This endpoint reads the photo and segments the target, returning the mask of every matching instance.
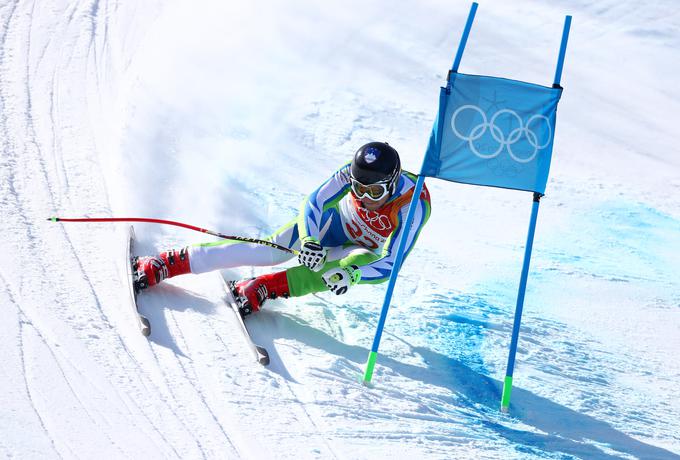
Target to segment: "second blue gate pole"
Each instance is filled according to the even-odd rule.
[[[503,391],[501,399],[501,411],[506,412],[509,410],[510,399],[512,387],[514,367],[520,329],[526,287],[531,256],[540,199],[543,195],[534,191],[533,200],[533,204],[521,276],[517,301],[506,374],[503,384]],[[554,80],[553,87],[560,87],[562,70],[565,57],[572,17],[567,15],[564,22],[563,31]]]
[[[533,203],[523,263],[517,300],[513,328],[506,374],[504,381],[502,398],[501,403],[501,410],[506,413],[509,407],[513,376],[516,352],[518,343],[520,328],[527,282],[537,218],[541,195],[540,193],[535,192],[533,196]]]

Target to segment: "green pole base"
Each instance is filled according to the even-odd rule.
[[[507,413],[509,409],[513,378],[512,376],[506,376],[504,382],[502,397],[501,404],[501,412]]]
[[[366,369],[364,374],[363,381],[364,385],[370,384],[372,377],[377,358],[377,352],[370,351],[368,359],[366,366]]]

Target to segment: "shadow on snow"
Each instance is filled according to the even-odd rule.
[[[591,416],[580,413],[523,389],[514,386],[511,410],[513,417],[547,434],[535,433],[511,428],[501,423],[506,417],[499,413],[502,383],[476,371],[458,361],[424,347],[412,347],[414,353],[420,354],[427,364],[426,368],[404,363],[383,355],[379,356],[379,365],[389,368],[407,378],[438,386],[447,388],[463,397],[456,404],[467,403],[472,409],[482,409],[484,419],[482,424],[510,442],[551,452],[562,453],[588,458],[621,458],[607,453],[587,441],[605,445],[613,450],[640,458],[669,459],[680,459],[680,456],[669,451],[640,441]],[[362,369],[369,351],[363,347],[344,344],[333,337],[289,315],[274,313],[257,317],[265,321],[253,321],[256,337],[270,352],[273,362],[269,369],[290,380],[289,375],[275,350],[275,339],[290,339],[299,341],[307,345],[350,360]]]

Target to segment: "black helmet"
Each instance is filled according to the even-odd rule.
[[[351,163],[351,177],[362,184],[367,185],[381,183],[386,184],[390,194],[394,193],[401,171],[401,166],[398,152],[392,147],[385,142],[371,142],[364,145],[357,150]]]

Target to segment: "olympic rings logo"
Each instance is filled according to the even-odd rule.
[[[454,133],[458,138],[468,142],[470,150],[478,157],[484,159],[496,158],[505,148],[514,161],[521,163],[527,163],[533,160],[539,151],[549,145],[552,139],[552,128],[549,118],[543,115],[537,114],[530,117],[525,124],[521,117],[515,111],[508,109],[502,109],[498,111],[488,120],[486,113],[479,106],[467,104],[460,107],[453,113],[451,120],[451,126]],[[482,122],[478,124],[467,135],[461,134],[456,125],[458,115],[465,110],[472,110],[478,113],[482,118]],[[480,152],[475,145],[475,141],[479,140],[488,131],[498,144],[498,148],[492,152]],[[496,124],[497,119],[501,116],[506,114],[513,117],[517,122],[518,126],[512,130],[506,138],[504,132]],[[529,144],[533,149],[530,155],[525,157],[518,156],[511,146],[521,140],[524,134]],[[538,123],[542,120],[545,121],[548,131],[547,141],[539,145],[538,135],[531,128],[532,124]]]
[[[369,211],[363,208],[359,208],[358,212],[363,221],[367,223],[373,228],[379,231],[384,231],[392,228],[392,224],[387,216],[376,211]]]

